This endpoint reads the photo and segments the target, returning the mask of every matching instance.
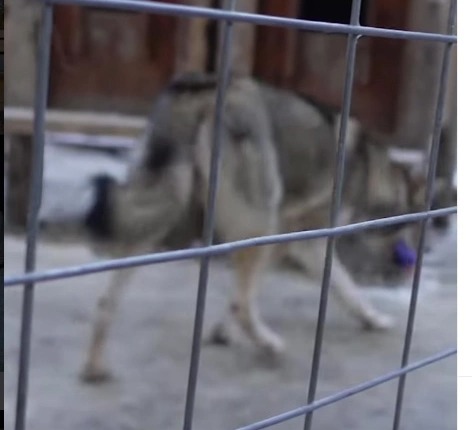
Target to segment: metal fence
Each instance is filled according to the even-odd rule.
[[[229,0],[223,10],[138,0],[44,0],[40,35],[34,125],[34,157],[27,229],[27,247],[24,274],[4,278],[4,287],[24,285],[15,430],[24,430],[28,392],[28,382],[34,289],[36,283],[131,267],[188,259],[201,259],[186,399],[183,429],[190,430],[192,426],[195,399],[210,260],[212,256],[226,254],[241,248],[324,237],[328,237],[311,373],[306,404],[289,411],[243,427],[238,430],[253,430],[266,428],[299,416],[305,415],[304,430],[310,430],[313,411],[394,379],[399,379],[392,430],[399,430],[406,377],[408,373],[456,354],[456,348],[447,350],[413,363],[409,359],[425,243],[427,219],[456,213],[457,207],[431,210],[440,136],[452,47],[458,42],[454,34],[456,18],[456,0],[451,0],[446,34],[427,33],[361,26],[359,20],[362,0],[353,0],[350,24],[340,24],[309,21],[235,11],[236,0]],[[35,271],[37,237],[38,233],[38,212],[41,205],[44,143],[53,12],[54,4],[65,4],[191,17],[204,17],[224,22],[223,40],[220,47],[215,122],[210,170],[210,186],[203,233],[204,245],[198,248],[150,254],[44,271]],[[216,188],[221,145],[221,119],[224,106],[225,89],[229,74],[233,27],[234,22],[241,22],[348,35],[347,62],[334,184],[332,194],[330,228],[252,238],[213,246]],[[342,226],[337,225],[343,178],[347,123],[350,112],[357,42],[363,36],[439,42],[443,44],[443,54],[429,160],[424,211]],[[418,246],[418,257],[414,272],[407,324],[400,367],[393,371],[327,397],[316,400],[317,385],[335,238],[340,235],[407,222],[420,222],[420,236]]]

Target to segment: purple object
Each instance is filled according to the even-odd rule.
[[[401,267],[406,267],[404,268],[410,267],[414,265],[416,261],[416,251],[411,247],[403,240],[399,240],[394,247],[393,258],[395,263]]]

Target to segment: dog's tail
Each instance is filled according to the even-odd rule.
[[[148,154],[144,161],[131,175],[127,183],[123,185],[117,183],[111,176],[99,175],[92,179],[93,193],[92,204],[84,221],[85,227],[94,239],[100,242],[111,242],[129,247],[148,243],[152,247],[166,247],[175,245],[175,241],[182,246],[194,239],[195,233],[191,224],[195,219],[187,219],[195,204],[194,198],[195,188],[192,162],[179,156],[174,158],[173,149],[164,145],[155,152]]]

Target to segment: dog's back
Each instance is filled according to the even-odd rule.
[[[216,79],[212,76],[192,74],[179,77],[160,93],[153,108],[144,138],[132,156],[132,164],[128,183],[113,193],[115,211],[113,231],[122,241],[152,243],[163,245],[180,246],[192,239],[201,232],[201,213],[206,204],[209,184],[209,168],[214,126]],[[218,191],[217,226],[218,233],[227,241],[265,232],[269,219],[277,212],[281,196],[281,187],[270,119],[257,84],[251,78],[232,78],[227,89],[222,127],[223,147]],[[254,225],[261,224],[249,232],[247,221]],[[241,212],[246,214],[243,226]]]

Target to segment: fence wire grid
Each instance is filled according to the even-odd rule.
[[[203,322],[210,261],[212,256],[228,253],[241,248],[323,237],[328,237],[314,349],[306,404],[294,409],[238,429],[253,430],[267,428],[299,416],[305,415],[304,430],[311,430],[313,411],[394,379],[398,379],[392,430],[398,430],[400,426],[405,381],[408,373],[452,356],[457,352],[455,347],[410,364],[409,359],[424,251],[427,221],[432,218],[456,213],[456,206],[432,211],[433,189],[452,48],[458,42],[455,35],[456,15],[456,0],[451,0],[446,34],[430,33],[360,26],[361,0],[353,0],[349,25],[302,20],[234,11],[238,0],[228,0],[222,9],[214,9],[141,0],[43,0],[37,69],[34,126],[34,145],[32,183],[30,192],[26,244],[25,273],[4,278],[4,287],[24,285],[21,321],[19,368],[15,425],[15,430],[25,430],[26,418],[34,288],[36,283],[131,267],[195,258],[200,258],[200,268],[186,399],[183,417],[183,430],[191,430],[198,374]],[[38,217],[42,194],[43,165],[45,134],[45,114],[47,107],[53,10],[56,4],[123,10],[155,14],[207,18],[224,22],[223,40],[219,49],[219,57],[215,120],[210,168],[210,185],[203,232],[203,246],[199,248],[149,254],[44,271],[36,271],[36,246],[39,226]],[[343,98],[329,228],[254,238],[221,244],[213,245],[216,190],[220,153],[222,142],[221,123],[224,107],[225,90],[229,75],[234,22],[241,22],[329,33],[346,34],[348,38]],[[344,171],[346,133],[351,103],[357,43],[362,36],[441,42],[443,51],[427,176],[426,196],[422,212],[391,217],[342,226],[337,225]],[[386,374],[315,401],[335,238],[340,235],[406,222],[420,222],[420,232],[406,329],[400,367]]]

